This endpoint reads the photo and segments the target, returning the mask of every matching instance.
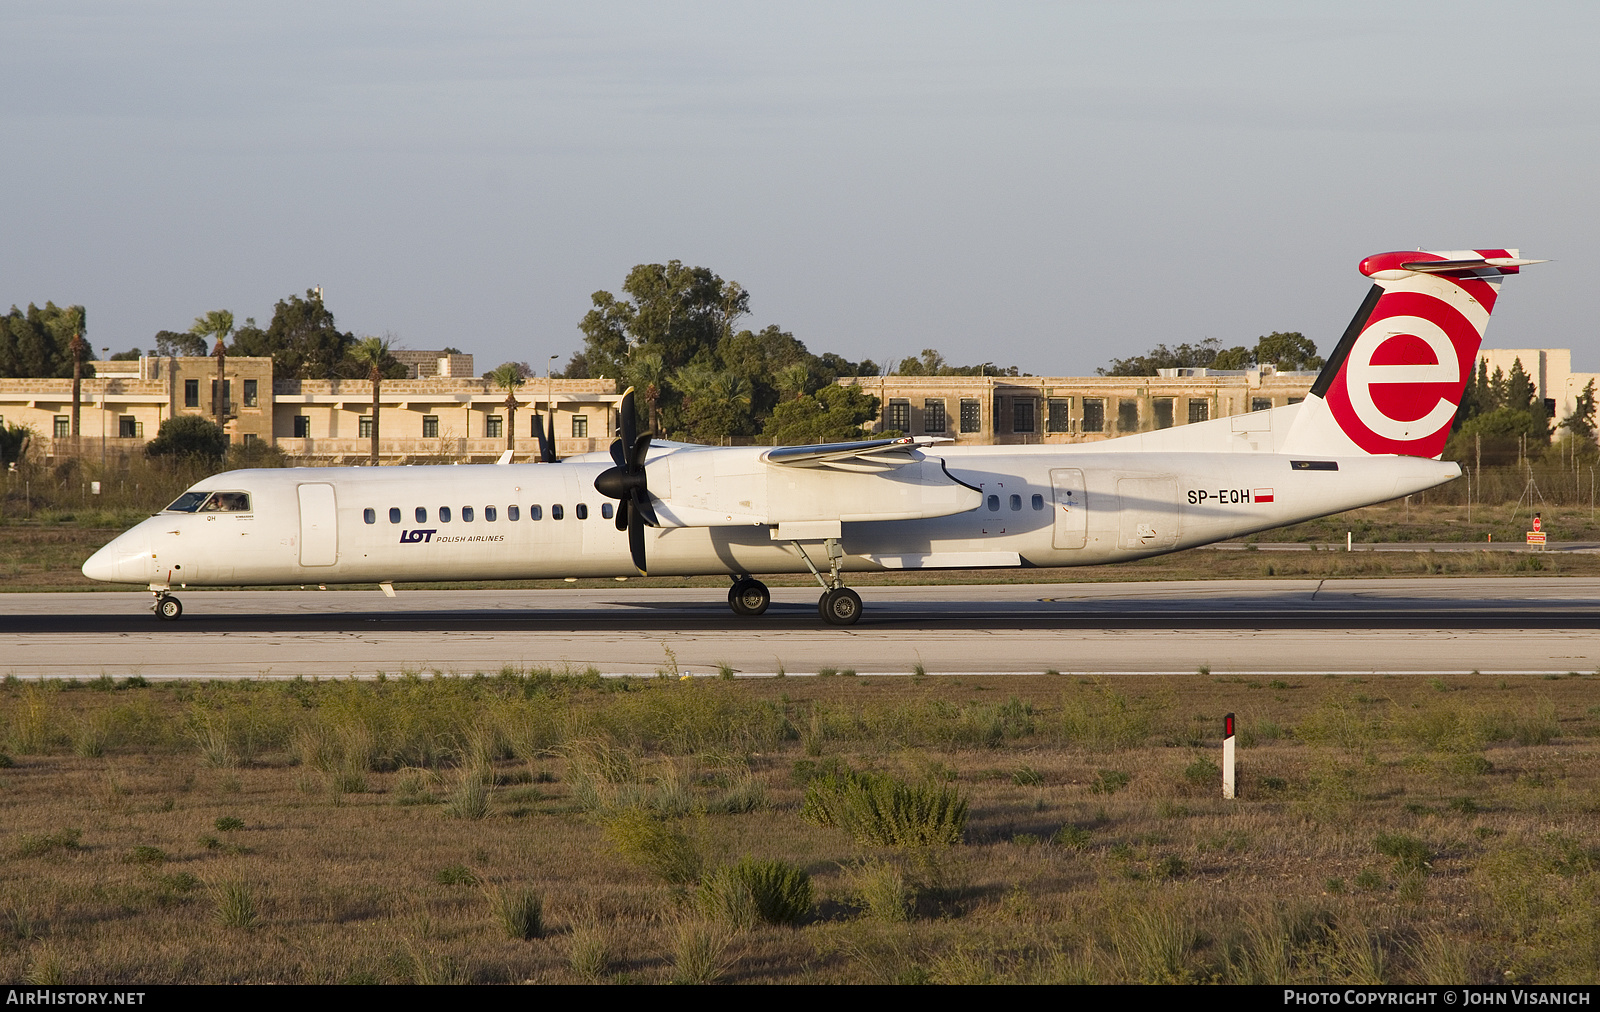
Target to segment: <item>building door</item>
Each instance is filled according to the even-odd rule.
[[[1086,542],[1087,516],[1087,499],[1082,470],[1075,469],[1051,469],[1050,474],[1054,495],[1053,547],[1060,549],[1082,549]]]
[[[335,493],[331,483],[299,484],[298,489],[300,516],[300,565],[305,566],[330,566],[336,563],[338,554]]]
[[[1178,492],[1176,479],[1171,476],[1119,478],[1117,486],[1120,507],[1119,528],[1119,547],[1130,550],[1156,550],[1169,549],[1175,546],[1178,533]]]

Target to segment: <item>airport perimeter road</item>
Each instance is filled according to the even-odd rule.
[[[149,613],[147,593],[0,594],[0,673],[28,677],[262,677],[495,672],[506,664],[647,675],[665,667],[705,675],[726,663],[742,674],[811,674],[823,666],[869,673],[908,673],[919,660],[929,672],[1192,673],[1204,665],[1214,674],[1412,673],[1593,671],[1600,667],[1600,580],[1572,578],[1221,581],[1217,582],[869,587],[861,624],[844,630],[821,625],[812,589],[778,588],[770,611],[759,619],[736,618],[716,589],[575,589],[523,591],[403,591],[392,601],[375,591],[189,591],[181,594],[187,613],[176,623],[159,622]]]

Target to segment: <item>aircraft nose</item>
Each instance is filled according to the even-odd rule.
[[[87,578],[102,582],[120,582],[141,583],[148,582],[148,565],[149,557],[148,538],[141,532],[128,532],[115,539],[93,554],[82,566],[82,572]]]

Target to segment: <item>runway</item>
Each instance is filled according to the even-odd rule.
[[[776,588],[769,613],[756,619],[735,617],[716,588],[402,591],[395,600],[370,591],[185,591],[185,617],[171,624],[153,618],[147,593],[11,594],[0,596],[0,674],[22,677],[372,677],[379,673],[496,673],[505,665],[620,674],[714,674],[725,664],[741,675],[810,674],[821,668],[852,669],[861,674],[908,674],[920,662],[930,674],[999,673],[1158,674],[1209,671],[1215,676],[1285,674],[1560,673],[1600,669],[1600,578],[1513,578],[1225,581],[870,587],[862,622],[844,630],[823,625],[817,615],[815,589]]]

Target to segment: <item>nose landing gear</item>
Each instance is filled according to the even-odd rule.
[[[153,611],[159,619],[166,621],[174,621],[181,617],[183,608],[179,599],[163,590],[156,590],[155,595],[155,600],[152,606]]]

